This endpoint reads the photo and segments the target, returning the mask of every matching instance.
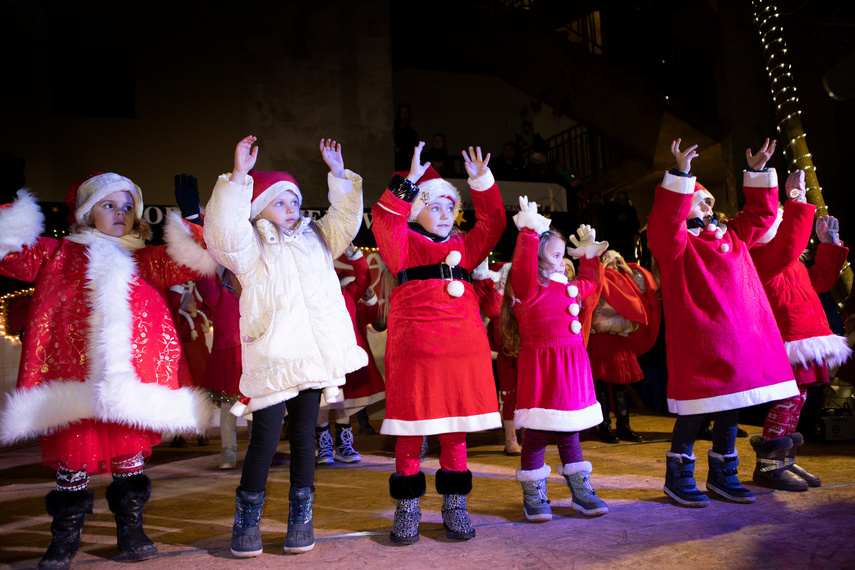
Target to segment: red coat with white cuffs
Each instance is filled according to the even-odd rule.
[[[33,217],[43,219],[33,196],[21,191],[16,202],[0,211],[0,274],[36,283],[28,317],[16,390],[9,395],[0,419],[0,442],[6,444],[55,432],[83,419],[122,424],[149,432],[203,431],[211,422],[213,409],[204,391],[180,387],[178,372],[181,346],[164,297],[167,287],[198,278],[202,273],[175,261],[176,257],[202,271],[213,271],[216,265],[191,236],[191,231],[177,215],[170,218],[167,236],[170,246],[146,246],[130,250],[120,247],[114,238],[95,236],[86,243],[75,243],[77,234],[62,239],[40,238],[40,222],[32,224]]]
[[[661,269],[661,287],[666,328],[666,350],[669,375],[668,390],[669,411],[683,415],[707,413],[740,408],[796,396],[798,390],[772,311],[748,250],[762,237],[774,221],[777,209],[777,176],[772,172],[746,172],[744,178],[745,209],[726,228],[689,230],[686,223],[691,207],[695,178],[675,176],[667,173],[659,186],[648,222],[648,243]]]
[[[798,259],[808,244],[814,223],[815,206],[790,200],[784,204],[783,218],[775,236],[771,241],[753,248],[751,254],[767,295],[784,341],[790,363],[794,367],[810,368],[816,366],[837,367],[849,358],[852,352],[845,338],[832,333],[817,293],[829,291],[836,281],[848,254],[848,248],[833,244],[821,243],[817,249],[814,265],[809,269]]]
[[[554,274],[545,286],[538,282],[538,237],[532,229],[522,229],[518,237],[509,279],[516,299],[512,309],[518,322],[521,345],[518,358],[517,403],[514,420],[515,427],[549,431],[576,432],[600,424],[603,420],[601,408],[596,398],[588,355],[584,345],[580,315],[582,302],[598,289],[598,281],[602,276],[602,266],[599,259],[581,259],[577,279],[569,283],[564,275]]]
[[[427,279],[409,281],[394,288],[391,293],[385,358],[386,412],[381,434],[410,436],[485,430],[501,426],[493,377],[491,356],[486,331],[480,316],[478,299],[474,287],[468,282]],[[451,252],[460,252],[459,265],[471,271],[481,263],[498,241],[505,227],[506,215],[500,193],[491,173],[469,181],[477,222],[471,230],[438,243],[408,228],[407,220],[412,206],[387,190],[374,207],[372,228],[384,262],[393,274],[408,268],[444,262]],[[449,286],[463,289],[460,296],[449,295]]]

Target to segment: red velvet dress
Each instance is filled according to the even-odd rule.
[[[205,305],[210,311],[209,318],[213,325],[214,336],[211,350],[200,386],[204,388],[223,393],[227,396],[240,396],[239,386],[241,374],[241,347],[239,331],[239,298],[236,293],[227,289],[214,277],[206,277],[197,281],[196,285]]]

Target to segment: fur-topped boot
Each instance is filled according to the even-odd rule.
[[[775,489],[791,491],[804,491],[808,489],[808,483],[798,475],[789,469],[795,463],[794,459],[787,456],[793,447],[793,440],[787,435],[763,441],[762,436],[752,436],[750,442],[757,456],[757,461],[753,476],[753,480],[759,484]]]
[[[694,473],[696,458],[694,454],[688,455],[666,451],[666,476],[664,492],[681,505],[692,507],[705,507],[709,505],[709,498],[697,488]]]
[[[93,501],[93,492],[87,489],[75,491],[50,491],[45,498],[46,510],[53,518],[51,529],[52,540],[48,548],[38,565],[39,569],[64,570],[71,567],[72,560],[77,553],[81,543],[81,534],[86,515],[92,513]]]
[[[801,433],[796,432],[789,436],[792,441],[792,447],[787,454],[787,458],[792,460],[792,463],[788,469],[806,481],[809,487],[821,487],[821,481],[819,477],[807,471],[795,462],[795,457],[797,452],[797,448],[804,444],[804,440]]]
[[[389,480],[390,494],[397,502],[390,538],[391,542],[398,544],[412,544],[419,541],[419,533],[418,529],[421,516],[419,505],[419,498],[425,494],[426,486],[425,473],[419,472],[410,476],[393,473]]]
[[[546,479],[552,471],[549,465],[543,465],[540,469],[526,470],[518,469],[516,472],[516,478],[522,484],[523,494],[524,512],[527,520],[535,522],[549,521],[553,518],[550,503],[547,497],[546,484]]]
[[[148,559],[157,555],[158,550],[156,546],[146,535],[143,529],[143,509],[150,497],[151,489],[151,480],[144,474],[140,473],[132,476],[115,478],[106,491],[106,496],[109,508],[114,513],[117,526],[117,542],[119,547],[130,559],[135,561]]]
[[[438,493],[443,495],[442,516],[447,538],[454,540],[467,540],[475,537],[475,530],[472,524],[467,510],[466,497],[472,490],[472,475],[470,470],[460,472],[441,469],[436,472],[436,488]]]
[[[708,491],[712,491],[725,498],[740,503],[750,503],[755,501],[754,493],[743,487],[738,478],[738,452],[723,454],[715,452],[711,449],[708,453],[709,463],[709,468],[706,486]]]
[[[583,461],[558,466],[559,475],[563,475],[572,495],[571,507],[587,516],[594,516],[608,513],[608,508],[605,502],[598,497],[590,482],[590,475],[592,471],[592,464],[587,461]]]

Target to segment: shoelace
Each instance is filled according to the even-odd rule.
[[[357,453],[353,447],[354,437],[353,439],[352,429],[346,429],[341,431],[340,437],[342,442],[339,448],[343,455],[353,455]]]

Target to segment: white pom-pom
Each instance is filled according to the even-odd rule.
[[[448,283],[447,290],[448,294],[453,297],[461,297],[465,291],[465,287],[462,281],[455,280]]]
[[[571,323],[570,329],[573,334],[579,334],[581,330],[582,326],[580,322],[577,320]]]
[[[450,266],[456,266],[461,262],[462,256],[459,251],[454,250],[448,253],[446,258],[445,263]]]
[[[716,230],[716,234],[715,235],[716,239],[722,239],[723,236],[725,232],[723,229],[720,228]]]
[[[578,288],[577,286],[573,285],[569,285],[567,288],[567,293],[569,297],[577,297],[579,293]]]
[[[573,316],[578,316],[578,315],[580,311],[580,307],[578,303],[574,303],[570,305],[569,305],[567,309],[569,314]]]
[[[717,227],[715,225],[711,224],[710,224],[705,227],[705,231],[709,232],[713,232],[716,231]]]
[[[722,253],[726,253],[728,252],[730,248],[728,244],[726,243],[722,243],[719,249]]]

